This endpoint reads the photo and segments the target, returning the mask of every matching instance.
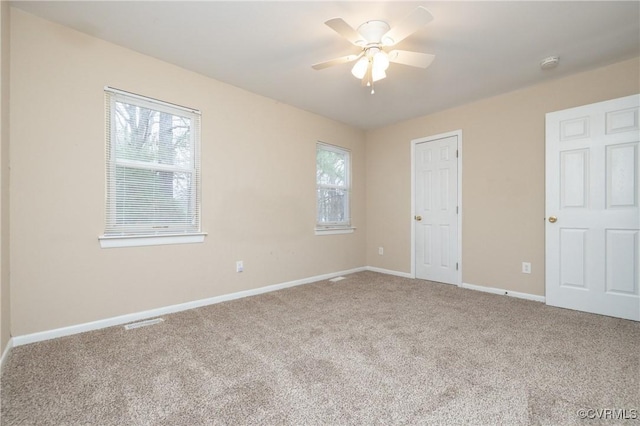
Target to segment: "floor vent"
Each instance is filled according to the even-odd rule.
[[[346,277],[340,276],[338,277],[336,277],[329,280],[331,282],[335,282],[340,281],[346,279]]]
[[[160,323],[164,321],[162,318],[157,318],[155,319],[147,320],[129,324],[128,324],[123,327],[127,330],[135,329],[138,328],[153,325]]]

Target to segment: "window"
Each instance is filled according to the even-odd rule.
[[[100,239],[102,247],[202,242],[204,235],[201,231],[200,202],[200,111],[182,107],[106,87],[106,222],[104,235]]]
[[[316,159],[317,205],[316,234],[327,234],[353,232],[350,221],[350,152],[344,149],[322,143],[317,143],[316,150]]]

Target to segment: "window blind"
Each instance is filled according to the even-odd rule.
[[[347,150],[323,143],[317,143],[316,158],[317,171],[316,175],[317,185],[316,193],[317,203],[317,227],[350,226],[349,208],[350,194],[350,154]]]
[[[201,177],[200,164],[200,115],[199,111],[112,89],[105,88],[106,130],[106,216],[105,235],[156,235],[200,232]]]

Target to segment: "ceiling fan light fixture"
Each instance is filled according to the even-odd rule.
[[[378,49],[371,57],[371,80],[374,82],[386,78],[386,74],[385,72],[389,66],[389,60],[386,53]]]
[[[380,69],[376,69],[375,66],[372,71],[372,81],[375,82],[380,80],[386,78],[386,74],[384,70]]]
[[[374,70],[378,69],[379,70],[386,71],[387,68],[388,70],[389,64],[389,59],[386,53],[381,50],[380,49],[373,57],[373,64]]]
[[[367,71],[368,66],[370,61],[366,58],[364,57],[359,60],[356,63],[353,67],[351,73],[358,79],[363,79]]]
[[[355,61],[351,71],[353,76],[361,80],[361,86],[371,88],[371,94],[375,93],[373,86],[376,81],[386,78],[386,71],[392,62],[419,68],[427,68],[434,59],[434,55],[412,51],[394,50],[388,53],[383,50],[400,42],[434,19],[431,13],[423,7],[419,6],[392,29],[387,22],[379,20],[367,21],[355,29],[341,18],[333,18],[324,23],[352,44],[361,48],[359,55],[349,55],[312,65],[313,69],[319,70],[333,66]]]

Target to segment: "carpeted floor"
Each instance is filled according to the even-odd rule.
[[[370,272],[360,272],[335,283],[324,281],[166,316],[160,324],[128,331],[117,327],[14,348],[1,375],[1,424],[187,425],[242,424],[523,424],[598,424],[578,417],[578,409],[620,409],[627,418],[640,411],[640,323],[549,307],[544,304]]]

